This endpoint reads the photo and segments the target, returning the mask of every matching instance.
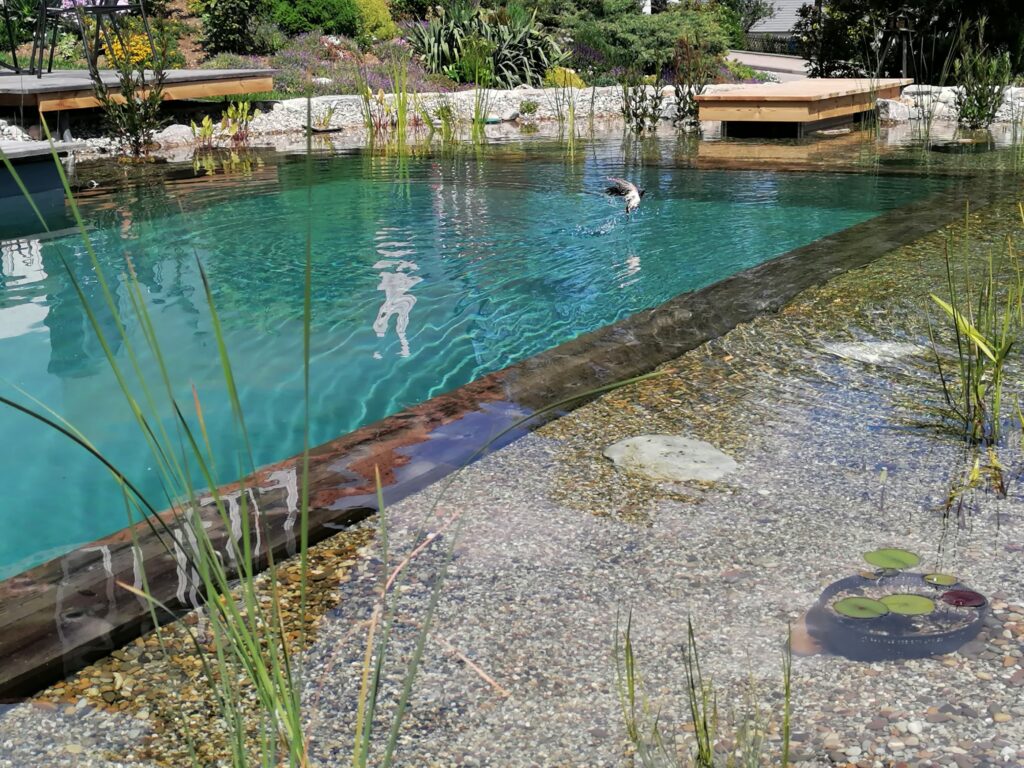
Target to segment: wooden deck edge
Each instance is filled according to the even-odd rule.
[[[795,101],[811,103],[861,94],[875,94],[877,98],[887,98],[898,97],[904,87],[913,84],[913,80],[886,81],[876,87],[852,87],[819,93],[797,94],[792,92],[786,93],[786,89],[770,85],[756,90],[735,90],[701,94],[695,97],[698,103],[745,102],[791,102]]]
[[[266,92],[273,91],[273,76],[260,75],[253,77],[241,77],[194,82],[166,84],[163,89],[163,99],[167,101]],[[39,112],[48,112],[91,108],[101,106],[92,89],[35,94]],[[124,101],[116,89],[112,89],[115,101]]]
[[[273,90],[273,75],[262,71],[251,76],[242,75],[225,78],[166,83],[163,90],[163,97],[166,101],[268,92]],[[30,93],[0,93],[0,106],[37,109],[40,113],[93,108],[101,105],[91,87],[70,90]],[[111,88],[116,100],[123,100],[116,88]]]

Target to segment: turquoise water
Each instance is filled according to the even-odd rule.
[[[491,148],[481,155],[415,157],[406,163],[361,154],[316,159],[312,189],[308,189],[304,160],[278,157],[246,174],[194,178],[187,172],[92,194],[82,201],[95,245],[123,312],[131,318],[124,260],[129,259],[141,283],[182,402],[192,404],[191,385],[198,390],[227,481],[235,444],[196,256],[207,269],[225,330],[258,465],[300,452],[303,403],[301,358],[304,240],[308,223],[313,245],[312,441],[320,443],[577,336],[912,201],[936,189],[938,182],[909,177],[689,170],[654,165],[624,170],[620,146],[593,146],[575,164],[531,148]],[[161,506],[165,506],[150,460],[60,259],[76,272],[108,333],[114,331],[78,235],[3,241],[0,294],[0,386],[10,398],[25,400],[17,385],[71,421]],[[6,493],[0,513],[0,575],[8,574],[121,528],[127,523],[120,491],[97,462],[61,437],[21,415],[0,409],[0,478]],[[620,202],[601,195],[607,174],[625,174],[649,190],[639,213],[627,221]],[[129,318],[129,335],[142,347],[142,332]],[[154,361],[145,357],[140,362],[156,383]]]

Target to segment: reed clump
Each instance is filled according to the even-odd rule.
[[[630,616],[623,633],[616,627],[614,654],[617,687],[627,735],[633,748],[635,761],[643,768],[757,768],[774,765],[788,766],[791,730],[792,676],[792,645],[787,641],[782,657],[782,710],[769,714],[759,700],[755,685],[751,681],[741,713],[730,719],[721,716],[715,686],[703,673],[692,620],[687,620],[687,635],[683,661],[685,671],[687,724],[690,734],[687,748],[677,746],[675,734],[664,732],[659,713],[645,692],[632,641],[632,621]],[[767,734],[772,719],[777,720],[781,739],[777,754],[768,749]]]

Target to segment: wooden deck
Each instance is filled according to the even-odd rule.
[[[790,82],[741,85],[727,90],[697,96],[702,120],[720,121],[726,124],[726,135],[735,135],[739,131],[729,129],[735,124],[751,123],[771,126],[786,125],[799,135],[803,131],[851,121],[859,114],[874,110],[877,99],[898,99],[903,87],[912,83],[911,79],[881,79],[829,78],[813,79],[809,78]],[[745,133],[757,132],[750,126],[735,126]]]
[[[0,71],[0,107],[26,108],[46,112],[92,108],[99,106],[89,74],[86,70],[66,70],[37,76]],[[266,92],[273,90],[273,70],[211,70],[169,70],[165,73],[164,100],[175,100]],[[100,72],[104,82],[114,94],[120,89],[115,71],[105,70]]]

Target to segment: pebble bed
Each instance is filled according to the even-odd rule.
[[[1019,480],[1024,463],[1017,433],[998,450],[1007,494],[1001,498],[986,481],[959,493],[964,505],[946,510],[951,490],[960,487],[976,456],[936,421],[934,406],[942,401],[928,339],[928,292],[942,290],[946,238],[963,239],[960,223],[805,293],[779,312],[739,327],[664,367],[664,375],[608,394],[395,506],[345,537],[321,544],[315,567],[325,588],[314,638],[304,657],[311,765],[336,766],[349,763],[365,634],[386,570],[376,529],[387,526],[392,564],[408,559],[394,590],[397,609],[376,730],[382,741],[404,681],[403,674],[439,583],[436,613],[398,742],[397,766],[627,766],[633,764],[616,687],[615,637],[631,615],[632,638],[651,711],[656,711],[669,748],[685,755],[691,746],[683,647],[691,618],[705,675],[715,687],[722,724],[717,748],[723,759],[735,746],[735,725],[759,711],[765,733],[765,753],[778,754],[783,652],[790,625],[798,655],[793,659],[791,763],[802,768],[833,765],[865,768],[1021,766],[1024,762],[1024,498]],[[184,651],[160,659],[148,637],[0,716],[0,766],[187,765],[174,712],[183,701],[214,763],[218,731],[207,719],[194,660]],[[953,655],[867,664],[815,653],[799,634],[800,620],[825,586],[863,568],[861,553],[890,545],[918,552],[928,570],[951,572],[990,597],[992,611],[981,634]],[[617,468],[602,454],[611,443],[642,434],[675,434],[709,442],[739,464],[715,483],[655,482]],[[1015,200],[970,215],[971,247],[978,258],[1022,230]],[[131,696],[123,695],[125,674],[132,677]]]

